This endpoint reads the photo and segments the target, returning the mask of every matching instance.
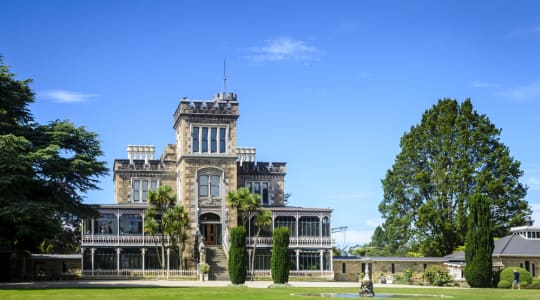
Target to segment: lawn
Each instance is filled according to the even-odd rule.
[[[297,288],[293,287],[283,288],[261,289],[242,287],[176,287],[172,288],[160,287],[132,287],[130,288],[83,288],[47,289],[0,289],[0,299],[4,300],[13,299],[52,299],[56,300],[81,299],[87,300],[98,299],[127,299],[131,300],[142,299],[149,299],[156,300],[160,299],[218,300],[225,299],[252,300],[289,299],[295,300],[310,299],[316,299],[320,297],[290,296],[294,293],[356,293],[358,289],[348,288]],[[450,296],[457,300],[461,299],[466,300],[495,299],[499,300],[508,299],[521,299],[528,300],[539,299],[540,294],[538,290],[469,289],[447,288],[443,289],[437,288],[379,288],[374,292],[379,293],[440,295]],[[423,299],[415,296],[406,299]]]

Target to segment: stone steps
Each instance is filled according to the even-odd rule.
[[[227,281],[229,280],[228,269],[228,265],[227,258],[223,249],[221,246],[207,246],[206,251],[206,260],[210,267],[210,270],[208,276],[208,280],[214,280]]]

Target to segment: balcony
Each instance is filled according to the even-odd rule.
[[[82,247],[103,246],[138,246],[140,247],[161,245],[161,237],[157,236],[131,235],[91,235],[83,234],[82,239]],[[169,239],[165,240],[167,246],[169,243]]]
[[[328,248],[332,248],[332,241],[330,237],[291,237],[289,240],[289,247],[302,248],[315,248],[317,249],[323,247]],[[257,247],[272,247],[273,243],[272,237],[259,237],[257,240]],[[248,247],[253,247],[255,242],[256,237],[248,237],[246,242]]]

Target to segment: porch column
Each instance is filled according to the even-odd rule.
[[[333,270],[333,259],[332,250],[328,250],[329,254],[330,265],[330,269],[329,270],[333,272],[334,268]]]
[[[170,262],[170,248],[167,248],[166,254],[167,256],[166,260],[167,264],[167,279],[169,278]]]
[[[322,249],[323,243],[323,217],[322,212],[319,216],[319,232],[320,246]]]
[[[95,250],[96,250],[95,248],[91,248],[91,275],[94,276],[94,263],[95,259],[94,261]]]
[[[120,274],[120,258],[121,248],[116,248],[117,262],[117,276],[121,275]]]
[[[82,246],[81,248],[81,275],[84,276],[84,250],[85,250]]]
[[[251,271],[252,269],[252,261],[251,257],[253,253],[253,250],[251,249],[246,250],[248,251],[248,270]],[[251,279],[253,276],[253,274],[251,274]],[[253,271],[255,271],[254,268]]]
[[[324,264],[323,266],[324,260],[324,250],[321,249],[320,252],[320,267],[321,275],[323,274],[324,268]]]
[[[145,273],[145,256],[146,248],[141,248],[142,262],[142,274],[144,277]]]
[[[299,220],[300,216],[298,212],[296,214],[295,222],[296,226],[294,236],[296,239],[296,247],[299,247],[299,231],[300,233],[299,224]]]
[[[300,259],[300,249],[296,249],[296,271],[299,271]]]

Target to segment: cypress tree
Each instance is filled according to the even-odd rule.
[[[281,227],[275,229],[273,233],[273,249],[271,259],[271,267],[272,279],[275,284],[284,284],[288,282],[289,272],[290,267],[289,246],[289,231],[287,227]]]
[[[465,273],[465,277],[468,284],[472,287],[492,287],[492,255],[494,247],[492,232],[491,212],[488,198],[484,195],[476,194],[471,197],[469,205],[468,226],[466,237],[465,258],[466,262]]]
[[[244,284],[246,279],[247,273],[247,256],[245,240],[246,240],[246,231],[244,227],[236,227],[231,229],[230,234],[230,239],[231,243],[229,251],[228,268],[230,281],[234,284]]]

